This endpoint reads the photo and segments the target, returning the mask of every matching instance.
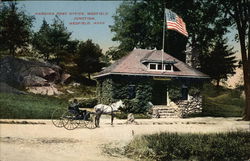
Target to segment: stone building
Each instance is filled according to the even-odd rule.
[[[123,100],[126,104],[127,111],[136,113],[145,112],[150,106],[149,102],[153,103],[153,117],[184,117],[192,113],[197,113],[202,111],[202,97],[199,90],[205,80],[209,79],[209,76],[196,70],[185,63],[160,50],[155,50],[135,49],[126,56],[118,60],[95,76],[98,83],[97,93],[98,95],[99,103],[109,104],[118,100]]]

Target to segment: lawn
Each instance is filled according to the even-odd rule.
[[[26,119],[47,119],[51,118],[51,114],[54,110],[58,108],[63,109],[67,109],[67,107],[68,101],[64,99],[61,99],[53,97],[37,95],[33,94],[23,95],[14,94],[0,93],[0,109],[1,113],[0,114],[0,118],[5,118]]]
[[[203,97],[203,109],[202,116],[206,116],[225,117],[238,117],[242,116],[242,114],[244,107],[244,100],[241,96],[241,91],[237,89],[229,89],[221,87],[216,87],[210,84],[204,86],[202,93]]]

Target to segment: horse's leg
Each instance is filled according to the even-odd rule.
[[[113,125],[114,115],[113,110],[111,113],[111,125]]]
[[[96,112],[95,122],[95,126],[97,127],[101,127],[99,126],[100,122],[100,118],[103,112],[99,110],[99,111]]]

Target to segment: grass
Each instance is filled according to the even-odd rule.
[[[96,102],[95,95],[96,97],[96,88],[93,86],[89,86],[83,85],[76,87],[70,85],[66,86],[58,86],[59,90],[65,93],[57,98],[48,96],[34,95],[35,94],[24,95],[20,95],[0,93],[0,118],[8,118],[31,119],[45,119],[50,118],[51,113],[54,109],[59,108],[66,109],[68,105],[68,99],[76,98],[82,102],[86,107],[90,106],[94,106]],[[241,117],[244,106],[244,99],[240,97],[241,91],[235,89],[217,88],[210,84],[205,86],[202,95],[204,96],[203,103],[203,113],[194,116],[203,116],[226,117]],[[149,118],[146,114],[135,114],[135,119],[144,119]],[[117,115],[117,118],[123,119],[127,119],[127,114],[122,113]],[[67,89],[73,92],[74,93],[67,93]]]
[[[221,160],[228,161],[242,161],[250,159],[250,132],[237,131],[239,132],[220,133],[214,134],[188,134],[166,133],[155,134],[149,135],[139,136],[133,139],[125,148],[123,152],[127,157],[132,158],[136,160],[151,161],[153,160],[158,161],[181,160],[212,161],[217,161]]]
[[[242,116],[242,114],[244,106],[244,99],[240,97],[241,93],[241,91],[236,89],[229,89],[223,88],[221,87],[217,88],[214,86],[210,85],[206,85],[202,93],[204,99],[203,100],[203,111],[201,115],[204,116],[226,117],[238,117]]]
[[[67,108],[68,104],[67,100],[53,97],[37,95],[32,94],[26,95],[9,94],[5,93],[0,93],[0,109],[1,113],[0,114],[0,118],[4,118],[25,119],[47,119],[51,118],[51,114],[54,110],[58,108],[62,109],[62,110]]]

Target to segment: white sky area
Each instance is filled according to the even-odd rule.
[[[107,48],[114,46],[118,46],[118,42],[111,41],[114,34],[110,30],[109,26],[114,24],[114,21],[112,17],[115,13],[122,1],[18,1],[18,6],[24,9],[26,13],[35,17],[35,21],[33,23],[33,30],[38,31],[41,25],[44,18],[49,24],[51,24],[57,13],[66,13],[66,14],[58,16],[64,23],[67,28],[72,34],[71,38],[85,41],[86,39],[92,39],[94,43],[98,43],[105,53],[109,49]],[[228,43],[230,46],[234,46],[234,50],[237,51],[237,58],[240,59],[240,50],[239,43],[234,42],[234,36],[237,30],[233,29],[226,36],[224,36],[228,38]],[[92,13],[97,12],[105,15],[88,15],[88,13]],[[73,22],[80,23],[91,23],[89,24],[69,24]],[[103,23],[101,24],[93,24],[96,22]],[[48,14],[50,13],[54,13],[54,15]],[[78,17],[82,17],[81,21]],[[71,14],[75,12],[78,14]],[[85,20],[89,18],[91,20]]]

